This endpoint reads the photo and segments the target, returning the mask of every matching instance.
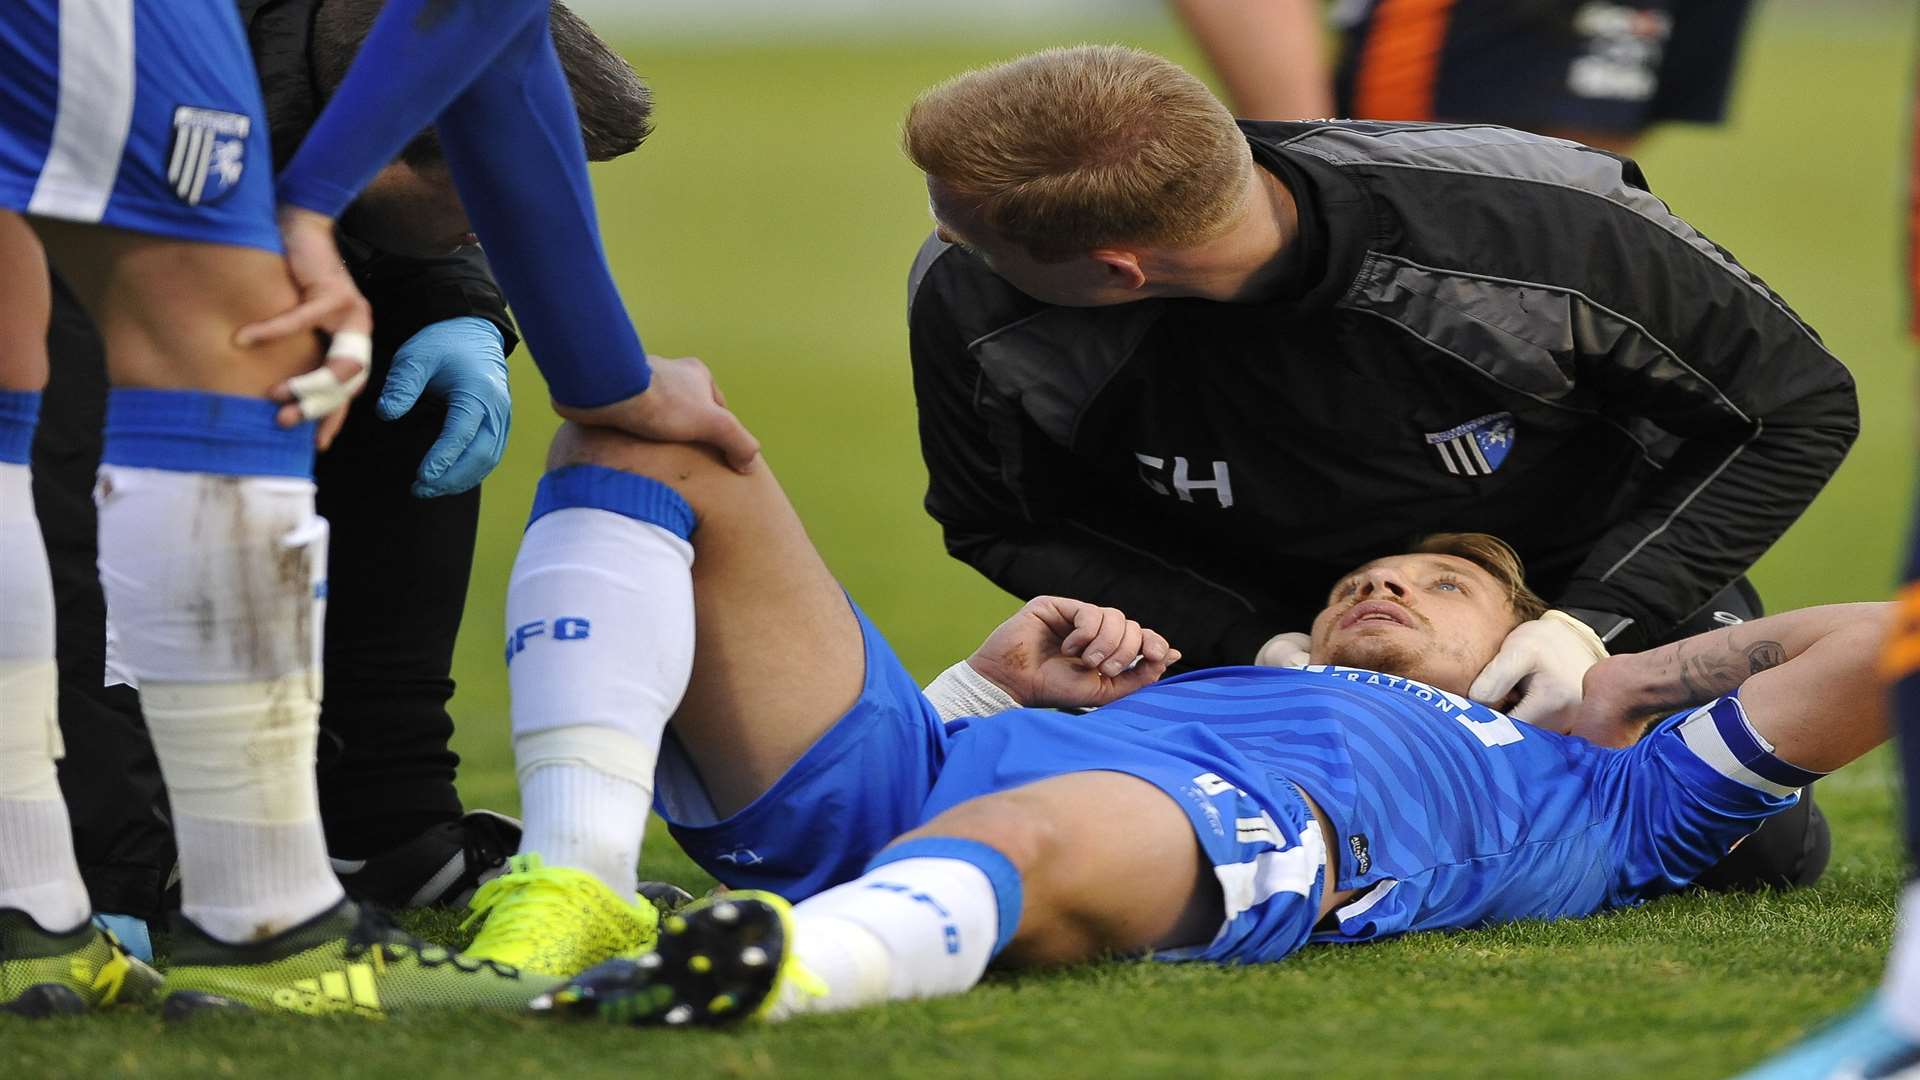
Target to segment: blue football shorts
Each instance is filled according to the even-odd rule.
[[[876,629],[855,605],[865,647],[866,675],[858,701],[765,794],[733,816],[717,821],[695,769],[669,734],[657,775],[656,807],[681,845],[695,861],[729,887],[766,889],[796,901],[856,877],[888,843],[959,803],[1071,772],[1108,771],[1131,775],[1158,787],[1185,812],[1220,883],[1226,910],[1219,932],[1210,942],[1156,957],[1240,963],[1276,960],[1306,943],[1319,910],[1327,858],[1320,830],[1293,784],[1257,768],[1200,724],[1149,732],[1050,710],[1021,710],[944,724]]]
[[[272,162],[261,92],[233,0],[9,0],[7,16],[0,20],[0,208],[41,217],[110,226],[169,238],[282,250],[276,221]]]

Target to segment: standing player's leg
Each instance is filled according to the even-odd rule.
[[[238,351],[229,341],[233,329],[293,304],[293,287],[280,257],[271,251],[45,223],[61,272],[102,330],[113,378],[100,483],[100,570],[126,669],[139,683],[146,720],[167,784],[182,871],[182,914],[169,977],[169,1014],[236,1005],[294,1011],[379,1013],[404,1008],[516,1006],[546,984],[507,969],[462,963],[393,930],[346,902],[328,861],[318,811],[315,768],[327,527],[314,509],[312,425],[280,428],[267,389],[319,360],[311,339]]]
[[[238,943],[272,936],[333,906],[341,897],[320,837],[312,765],[317,734],[319,585],[324,579],[325,524],[313,511],[310,428],[280,429],[267,390],[318,360],[311,341],[240,352],[224,339],[231,328],[296,299],[279,258],[270,251],[195,243],[64,224],[45,224],[61,272],[102,329],[112,380],[100,483],[101,576],[168,785],[182,864],[183,911],[213,938]]]
[[[160,770],[141,716],[137,692],[108,673],[106,653],[106,603],[98,572],[98,512],[92,494],[100,462],[108,388],[104,346],[89,319],[57,275],[53,281],[52,323],[47,340],[49,370],[32,457],[34,499],[51,566],[55,603],[60,722],[66,753],[59,763],[62,790],[72,823],[75,852],[99,921],[143,960],[153,956],[148,923],[163,918],[165,891],[178,863]],[[102,775],[115,778],[112,784],[97,783]]]
[[[174,949],[169,1010],[238,1004],[301,1011],[383,1011],[393,1005],[517,1005],[543,984],[502,969],[456,963],[344,903],[321,841],[314,768],[326,525],[313,511],[313,426],[280,427],[270,389],[317,366],[319,349],[311,336],[243,350],[232,344],[236,328],[292,307],[297,297],[278,243],[260,95],[234,8],[217,0],[113,3],[26,3],[0,30],[0,198],[29,216],[59,271],[101,331],[112,381],[100,483],[100,571],[129,674],[141,684],[148,728],[169,790],[182,867],[184,921]]]
[[[0,827],[0,908],[22,911],[45,928],[64,930],[83,924],[91,909],[73,857],[68,819],[55,775],[55,760],[62,754],[57,724],[52,581],[32,496],[29,453],[47,373],[44,335],[51,303],[45,260],[29,226],[16,214],[0,212],[0,273],[10,285],[0,295]]]
[[[29,1015],[72,1012],[150,993],[159,978],[88,923],[91,906],[75,860],[69,819],[55,773],[62,748],[57,719],[52,580],[33,501],[29,460],[42,389],[47,377],[45,343],[50,297],[45,257],[28,224],[16,213],[0,212],[0,278],[9,284],[0,297],[0,1011]]]
[[[494,880],[475,899],[476,910],[496,906],[470,952],[569,975],[653,935],[632,918],[636,867],[668,718],[720,818],[732,814],[774,783],[861,695],[862,632],[847,600],[813,548],[769,469],[742,476],[698,446],[647,443],[618,432],[567,425],[556,438],[509,586],[507,652],[513,696],[513,727],[525,825],[522,851],[541,857],[544,869],[523,854],[515,872]],[[598,931],[561,913],[508,918],[509,908],[537,911],[565,889],[604,918]]]

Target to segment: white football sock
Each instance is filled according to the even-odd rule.
[[[91,906],[75,860],[69,818],[57,781],[55,761],[63,754],[56,705],[57,675],[54,659],[54,607],[49,564],[33,502],[29,465],[0,459],[0,908],[22,909],[47,930],[68,930],[86,919]]]
[[[269,937],[307,920],[341,900],[342,891],[327,859],[319,817],[315,766],[327,528],[314,511],[313,483],[293,475],[233,475],[104,464],[100,471],[100,570],[123,658],[142,688],[142,707],[171,800],[181,865],[183,913],[216,939],[239,943]],[[269,426],[272,403],[222,398],[222,409],[265,407]],[[114,403],[110,403],[109,458],[115,453]],[[176,399],[187,403],[215,396],[191,394]]]
[[[887,863],[854,880],[823,892],[794,906],[794,947],[799,962],[826,984],[827,995],[815,998],[790,982],[768,1017],[776,1020],[803,1013],[835,1011],[882,1002],[958,994],[977,984],[993,955],[1001,922],[995,888],[985,871],[971,862],[956,858],[914,857]]]
[[[26,911],[43,929],[66,932],[80,925],[91,915],[90,901],[75,861],[69,818],[64,801],[57,796],[50,799],[17,799],[0,797],[0,907]]]
[[[1920,1041],[1920,880],[1913,880],[1906,885],[1902,893],[1894,943],[1882,988],[1882,999],[1891,1023],[1909,1039]],[[1909,791],[1907,798],[1920,798],[1920,792]]]
[[[611,749],[601,760],[635,760],[647,756],[638,741],[620,731],[575,727],[539,732],[516,740],[516,755],[525,762],[518,775],[525,824],[520,850],[539,853],[548,865],[572,867],[594,874],[628,901],[637,900],[637,862],[651,801],[652,784],[614,776],[565,751],[560,739],[583,736]]]
[[[573,466],[545,476],[513,570],[507,602],[507,644],[516,760],[523,791],[523,851],[539,853],[547,864],[587,870],[625,897],[632,897],[662,735],[690,679],[694,642],[692,512],[673,490],[648,478],[594,466]]]

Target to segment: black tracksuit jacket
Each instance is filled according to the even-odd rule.
[[[1193,665],[1248,663],[1270,634],[1307,628],[1334,578],[1429,531],[1485,530],[1514,544],[1546,599],[1583,617],[1618,651],[1647,647],[1688,631],[1803,511],[1841,462],[1859,427],[1851,375],[1777,294],[1652,196],[1634,162],[1572,144],[1487,125],[1243,122],[1256,162],[1283,180],[1299,203],[1303,271],[1272,302],[1240,304],[1175,299],[1082,309],[1049,306],[1020,294],[966,251],[928,239],[910,274],[910,341],[931,515],[943,526],[949,551],[1016,595],[1065,594],[1119,607],[1166,634]]]

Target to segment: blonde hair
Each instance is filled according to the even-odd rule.
[[[1428,534],[1416,542],[1409,553],[1449,555],[1464,559],[1483,569],[1507,590],[1509,602],[1520,621],[1530,621],[1538,618],[1548,610],[1549,604],[1526,584],[1524,565],[1516,551],[1504,541],[1490,534],[1470,532]]]
[[[1059,259],[1117,242],[1183,248],[1218,237],[1236,219],[1249,192],[1254,168],[1248,143],[1225,106],[1193,75],[1152,53],[1117,45],[1087,45],[1045,50],[953,78],[923,93],[908,110],[902,139],[906,156],[970,208],[999,236],[1020,244],[1039,259]]]

